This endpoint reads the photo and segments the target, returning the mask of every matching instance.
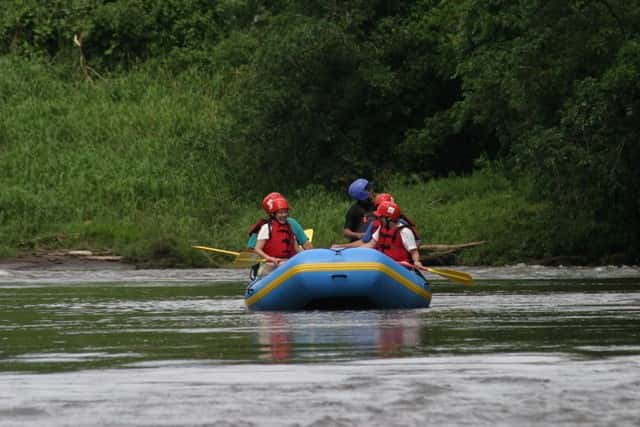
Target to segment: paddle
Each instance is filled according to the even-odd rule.
[[[240,252],[222,249],[199,245],[194,245],[193,248],[211,252],[235,256],[235,260],[231,264],[236,267],[247,267],[260,262],[265,261],[257,254],[250,250],[244,250]],[[305,229],[304,231],[310,242],[313,239],[314,229]]]
[[[195,245],[191,247],[197,249],[198,249],[206,251],[224,254],[235,256],[238,256],[242,253],[233,251],[215,248],[204,246]]]
[[[468,274],[463,272],[450,269],[438,269],[430,267],[423,266],[419,269],[425,271],[451,279],[453,281],[461,283],[465,285],[473,285],[473,280],[472,276]],[[416,266],[411,264],[407,262],[401,262],[402,265],[412,268],[416,268]]]
[[[256,253],[252,251],[248,250],[243,250],[233,261],[231,266],[239,268],[249,267],[255,264],[261,262],[266,261]]]
[[[248,267],[264,260],[254,252],[247,250],[240,252],[233,251],[199,245],[194,245],[193,248],[211,252],[235,256],[232,266],[237,267]]]
[[[310,243],[311,242],[313,241],[314,229],[305,229],[304,232],[307,237]]]
[[[473,280],[472,276],[466,273],[459,271],[448,269],[438,269],[430,267],[424,267],[424,270],[437,275],[448,278],[454,281],[459,282],[465,285],[473,285]]]

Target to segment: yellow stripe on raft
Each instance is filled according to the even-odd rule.
[[[384,264],[376,262],[341,262],[339,263],[324,263],[302,264],[293,267],[285,273],[278,277],[254,295],[246,299],[246,305],[250,306],[256,303],[293,276],[300,273],[307,272],[334,271],[355,271],[379,271],[384,273],[391,278],[408,289],[430,301],[431,299],[431,293],[407,279],[390,267]]]

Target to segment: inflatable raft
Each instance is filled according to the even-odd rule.
[[[250,283],[245,292],[245,303],[250,310],[287,310],[342,309],[400,309],[429,307],[431,299],[431,289],[429,284],[421,274],[402,266],[390,258],[378,251],[366,248],[341,249],[314,249],[301,252],[274,270],[271,274]]]

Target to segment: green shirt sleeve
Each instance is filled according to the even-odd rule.
[[[252,249],[254,249],[256,245],[257,241],[257,233],[252,233],[254,234],[251,234],[248,241],[247,242],[247,248]]]
[[[303,228],[302,227],[295,219],[291,218],[287,218],[287,220],[291,226],[294,233],[299,244],[302,245],[308,241],[308,238],[304,232]]]

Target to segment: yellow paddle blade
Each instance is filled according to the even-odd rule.
[[[450,279],[454,281],[459,282],[465,285],[473,285],[473,280],[472,276],[466,273],[459,271],[448,269],[438,269],[430,267],[425,267],[425,270],[430,272]]]
[[[202,250],[210,252],[219,253],[238,257],[241,254],[238,252],[215,248],[210,248],[212,247],[194,245],[193,248]]]
[[[304,232],[308,238],[311,243],[313,240],[314,230],[312,229],[305,229]]]
[[[257,263],[264,261],[259,255],[252,251],[245,250],[239,253],[237,257],[233,260],[232,266],[237,267],[248,267]]]

